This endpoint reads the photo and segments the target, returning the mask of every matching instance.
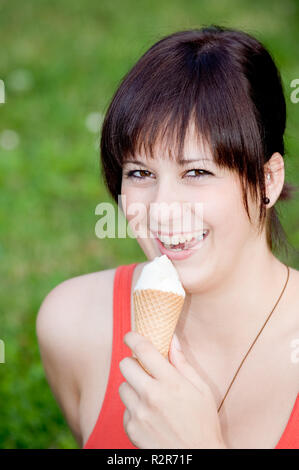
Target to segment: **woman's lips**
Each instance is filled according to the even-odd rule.
[[[200,248],[199,247],[205,240],[209,234],[209,230],[204,236],[203,239],[199,240],[199,241],[195,239],[193,243],[187,249],[179,251],[175,251],[165,248],[161,241],[157,238],[156,239],[159,249],[162,254],[166,254],[170,259],[177,260],[182,260],[187,258],[193,254],[193,253],[198,250],[193,249],[196,247]]]

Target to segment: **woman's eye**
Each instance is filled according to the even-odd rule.
[[[146,170],[138,169],[140,170],[132,170],[125,173],[125,176],[128,178],[133,178],[136,180],[141,180],[145,179],[147,174],[150,174],[150,172]],[[194,169],[190,170],[186,173],[195,172],[200,173],[194,176],[188,175],[187,174],[187,178],[194,178],[198,179],[205,175],[211,175],[212,173],[202,169]],[[138,172],[141,174],[143,173],[146,176],[136,176],[135,173]]]
[[[200,174],[196,176],[192,176],[188,175],[187,178],[200,178],[202,176],[210,174],[209,175],[213,174],[205,170],[201,169],[193,169],[186,172],[188,173],[193,171],[194,172],[201,172]]]
[[[125,176],[128,178],[133,178],[139,180],[144,179],[144,176],[136,176],[133,174],[137,172],[142,173],[151,173],[146,170],[145,170],[139,169],[141,170],[132,170],[125,173]]]

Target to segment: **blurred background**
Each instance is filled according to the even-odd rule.
[[[249,0],[241,2],[236,0],[25,0],[0,1],[0,77],[5,85],[5,103],[0,105],[0,326],[0,338],[5,342],[5,363],[0,364],[0,448],[78,448],[54,399],[45,378],[36,339],[35,322],[40,304],[49,291],[64,280],[81,274],[147,260],[135,239],[100,239],[95,236],[96,204],[105,201],[112,202],[102,183],[99,167],[99,130],[106,109],[121,79],[147,49],[163,36],[179,30],[214,24],[242,29],[262,41],[272,54],[281,72],[284,85],[288,112],[285,164],[287,181],[297,186],[299,182],[299,104],[291,101],[291,81],[299,77],[299,0]],[[281,221],[291,244],[295,249],[288,260],[277,254],[285,262],[299,270],[298,248],[299,244],[299,203],[297,192],[291,202],[281,202],[278,207]]]

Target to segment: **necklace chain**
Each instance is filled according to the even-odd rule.
[[[268,316],[262,327],[255,338],[247,352],[240,364],[228,388],[217,410],[219,414],[219,412],[224,402],[224,401],[228,394],[237,376],[237,375],[241,368],[245,360],[253,347],[257,340],[267,323],[275,309],[283,294],[287,285],[289,278],[289,268],[287,265],[287,279],[281,293],[272,310]]]

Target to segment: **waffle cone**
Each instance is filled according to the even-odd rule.
[[[175,293],[152,289],[137,290],[133,294],[133,298],[135,314],[135,328],[138,333],[148,338],[163,356],[167,359],[171,341],[173,335],[184,303],[184,297]],[[141,364],[144,369],[146,368]]]

